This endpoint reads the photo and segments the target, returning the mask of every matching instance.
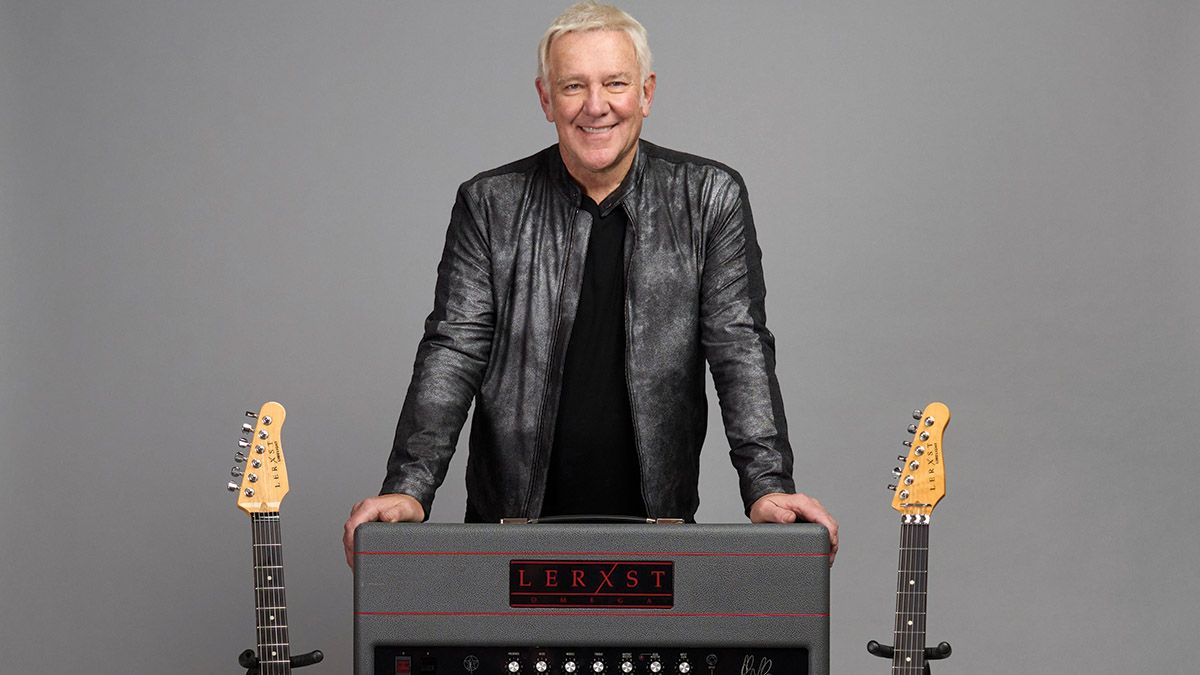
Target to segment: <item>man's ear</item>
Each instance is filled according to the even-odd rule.
[[[656,87],[656,74],[652,71],[643,83],[642,112],[644,118],[649,116]]]
[[[553,123],[553,119],[552,106],[549,92],[545,87],[541,78],[535,78],[535,88],[538,94],[539,103],[545,115],[547,121]]]

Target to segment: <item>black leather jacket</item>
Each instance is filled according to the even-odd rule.
[[[429,514],[435,491],[441,483],[473,398],[475,402],[466,479],[469,511],[492,523],[503,517],[537,517],[542,505],[559,400],[563,362],[577,306],[591,219],[555,145],[530,157],[476,176],[459,188],[439,269],[433,310],[426,321],[381,492],[412,494]],[[630,222],[625,241],[626,281],[626,372],[645,502],[650,517],[693,517],[698,507],[699,458],[706,430],[705,359],[710,364],[745,508],[767,492],[794,492],[791,451],[775,369],[774,338],[765,326],[763,274],[747,193],[740,175],[719,163],[642,142],[626,179],[600,206],[603,213],[623,204]]]

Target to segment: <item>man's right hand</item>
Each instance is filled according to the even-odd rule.
[[[349,517],[344,526],[343,544],[347,563],[350,567],[354,568],[354,536],[356,528],[364,522],[422,522],[425,518],[425,513],[421,504],[412,496],[405,494],[385,494],[360,501],[353,506]]]

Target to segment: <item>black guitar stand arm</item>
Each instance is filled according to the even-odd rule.
[[[940,660],[950,657],[952,650],[951,645],[947,642],[943,641],[934,647],[925,647],[924,652],[924,675],[930,675],[930,666],[928,662],[934,660]],[[894,648],[889,645],[883,645],[873,640],[867,643],[867,651],[873,655],[883,658],[892,658],[894,654]]]
[[[290,656],[290,665],[293,669],[311,665],[321,662],[325,655],[319,650],[314,650],[305,654]],[[246,675],[259,675],[259,662],[255,650],[247,649],[238,656],[238,661],[239,665],[247,669]]]

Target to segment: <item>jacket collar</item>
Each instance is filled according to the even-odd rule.
[[[633,164],[619,186],[599,204],[600,214],[606,216],[618,205],[622,204],[640,185],[646,162],[646,150],[647,142],[639,139]],[[562,159],[559,144],[549,147],[551,175],[562,193],[576,205],[581,204],[582,190],[569,173]]]

